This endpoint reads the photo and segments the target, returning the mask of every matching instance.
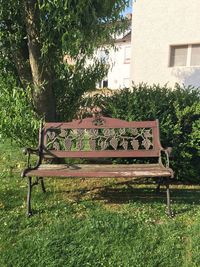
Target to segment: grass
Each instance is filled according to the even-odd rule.
[[[155,185],[147,184],[136,184],[127,179],[62,179],[58,180],[52,179],[46,180],[47,193],[43,194],[40,187],[33,187],[33,199],[34,217],[26,218],[26,181],[20,178],[20,171],[24,165],[24,159],[19,149],[12,144],[12,151],[9,143],[4,143],[0,148],[0,167],[1,171],[0,196],[0,267],[30,267],[34,266],[41,267],[87,266],[140,267],[173,266],[200,267],[200,186],[173,185],[171,191],[173,208],[176,214],[172,220],[165,215],[166,200],[164,187],[159,194],[155,193]]]

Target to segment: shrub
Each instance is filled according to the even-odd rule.
[[[5,139],[9,138],[15,141],[18,145],[23,146],[29,146],[36,145],[39,125],[39,120],[36,115],[28,99],[29,90],[27,89],[26,91],[18,86],[11,76],[8,75],[7,78],[1,77],[0,84],[0,108],[1,112],[0,119],[0,138]]]
[[[141,84],[137,86],[134,85],[131,89],[125,89],[112,94],[112,96],[98,95],[84,99],[82,105],[96,105],[101,107],[104,115],[131,121],[138,120],[152,120],[159,119],[162,145],[165,147],[169,146],[173,146],[173,156],[171,160],[172,167],[175,170],[176,178],[186,181],[199,182],[200,180],[200,166],[199,162],[200,158],[200,98],[199,89],[189,87],[187,88],[176,85],[173,89],[166,86],[162,87],[158,85],[149,86],[145,84]]]

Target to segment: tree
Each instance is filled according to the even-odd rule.
[[[5,0],[0,0],[1,9],[0,10],[0,65],[1,77],[5,78],[11,76],[15,83],[26,92],[30,92],[26,96],[36,112],[40,117],[45,116],[46,121],[52,121],[58,118],[62,118],[61,113],[67,110],[74,110],[76,104],[83,93],[88,90],[94,87],[95,83],[101,76],[105,74],[105,70],[101,63],[96,60],[94,64],[86,64],[87,59],[92,57],[95,50],[106,42],[112,43],[113,34],[122,32],[126,26],[125,19],[120,15],[122,10],[129,4],[129,0]],[[74,65],[69,64],[69,61],[63,63],[63,59],[66,55],[71,58],[75,63]]]

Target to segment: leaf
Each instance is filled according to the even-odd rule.
[[[138,150],[139,148],[139,141],[137,140],[133,140],[132,139],[131,144],[134,150]]]
[[[126,129],[124,128],[123,128],[119,129],[120,136],[121,135],[125,135],[126,133]]]
[[[145,130],[144,133],[144,137],[147,138],[152,137],[151,130],[150,128],[149,130]]]
[[[79,139],[77,142],[77,149],[80,151],[82,151],[84,147],[84,143],[82,139]]]
[[[54,139],[56,135],[54,131],[49,131],[48,130],[47,135],[51,141],[52,140]]]
[[[108,142],[104,141],[103,140],[100,144],[102,150],[105,150],[108,146],[109,145]]]
[[[61,132],[59,136],[61,137],[65,137],[66,135],[66,130],[62,129],[61,128]]]
[[[91,150],[96,150],[96,141],[94,139],[90,139],[89,142],[89,143]]]
[[[112,138],[110,141],[110,145],[116,150],[117,150],[118,144],[118,140],[116,138]]]
[[[57,141],[53,143],[53,148],[56,150],[60,150],[60,145]]]
[[[129,149],[128,148],[128,141],[127,140],[123,140],[121,144],[120,144],[124,149],[125,150]]]
[[[110,135],[110,129],[103,129],[103,133],[105,137],[109,137]]]
[[[151,141],[148,139],[144,139],[142,142],[142,144],[146,150],[149,150],[152,145]]]
[[[72,142],[71,138],[67,137],[65,140],[65,147],[67,151],[71,151],[72,143]]]
[[[138,129],[136,128],[133,128],[132,127],[131,132],[135,137],[138,133]]]

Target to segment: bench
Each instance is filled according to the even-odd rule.
[[[28,181],[27,206],[27,212],[28,216],[32,215],[31,202],[31,196],[33,185],[41,184],[43,192],[45,192],[44,177],[78,177],[82,178],[103,177],[109,178],[114,177],[132,178],[137,177],[156,178],[160,178],[164,179],[167,191],[167,202],[168,212],[171,217],[170,198],[169,188],[170,178],[173,178],[173,171],[169,166],[169,150],[161,147],[159,135],[159,124],[158,120],[152,121],[138,121],[128,122],[123,120],[100,116],[96,116],[69,122],[52,122],[41,124],[39,135],[39,144],[37,149],[27,148],[23,152],[28,155],[27,168],[23,170],[22,177],[27,177]],[[97,159],[101,159],[126,158],[145,159],[145,163],[127,164],[109,164],[104,162],[76,164],[64,163],[56,164],[55,159],[63,159],[63,158]],[[30,161],[31,154],[35,154],[39,157],[35,166],[31,166]],[[149,163],[154,158],[157,163]],[[162,154],[166,156],[163,164]],[[50,159],[54,159],[50,164]]]

